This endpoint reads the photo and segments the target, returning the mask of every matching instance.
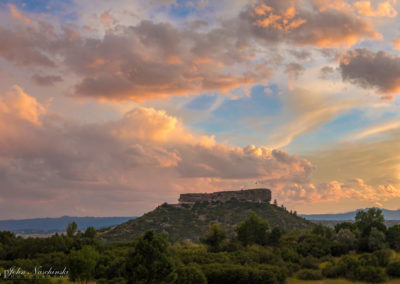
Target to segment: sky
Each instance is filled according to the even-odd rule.
[[[1,0],[0,5],[0,219],[70,216],[138,216],[165,202],[176,204],[180,193],[221,191],[261,187],[272,189],[272,197],[289,209],[305,214],[342,212],[374,206],[397,210],[400,200],[400,3],[395,0],[366,1],[362,0],[219,0],[65,0]]]

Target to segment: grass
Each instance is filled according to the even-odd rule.
[[[362,282],[356,281],[356,282],[344,279],[328,279],[311,281],[305,280],[301,280],[293,278],[288,278],[287,280],[287,284],[359,284],[364,284],[367,282]],[[400,284],[400,279],[395,279],[386,282],[384,283],[391,284]]]

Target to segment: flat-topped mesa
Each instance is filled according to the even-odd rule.
[[[181,194],[179,199],[179,203],[188,203],[203,202],[207,201],[210,202],[215,201],[224,202],[228,201],[233,198],[238,200],[262,203],[266,202],[268,204],[271,200],[271,190],[264,188],[258,188],[254,189],[250,189],[237,191],[225,191],[210,193],[193,193]]]

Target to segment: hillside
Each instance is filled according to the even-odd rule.
[[[57,232],[63,232],[69,223],[76,221],[79,230],[84,230],[88,227],[91,226],[97,229],[117,225],[136,217],[81,217],[63,216],[58,218],[35,218],[31,219],[9,220],[0,220],[0,231],[11,231],[15,233],[22,234],[47,234]]]
[[[202,236],[208,231],[210,224],[218,223],[232,235],[234,226],[244,220],[252,211],[268,221],[272,227],[279,227],[287,230],[297,228],[306,228],[312,226],[311,222],[292,214],[281,208],[267,203],[260,203],[244,201],[240,201],[233,199],[224,203],[218,202],[199,202],[192,204],[164,204],[138,218],[108,229],[104,229],[99,232],[99,237],[104,240],[113,241],[131,240],[139,236],[149,230],[168,233],[170,240],[174,241],[186,239],[190,239],[195,240]]]

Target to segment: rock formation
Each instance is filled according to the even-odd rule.
[[[225,191],[210,193],[193,193],[181,194],[179,199],[179,203],[184,203],[188,204],[198,202],[203,202],[207,201],[210,202],[214,201],[225,202],[233,198],[238,200],[245,201],[256,202],[269,203],[271,200],[271,190],[263,188],[258,188],[256,189],[251,189],[236,191]]]

